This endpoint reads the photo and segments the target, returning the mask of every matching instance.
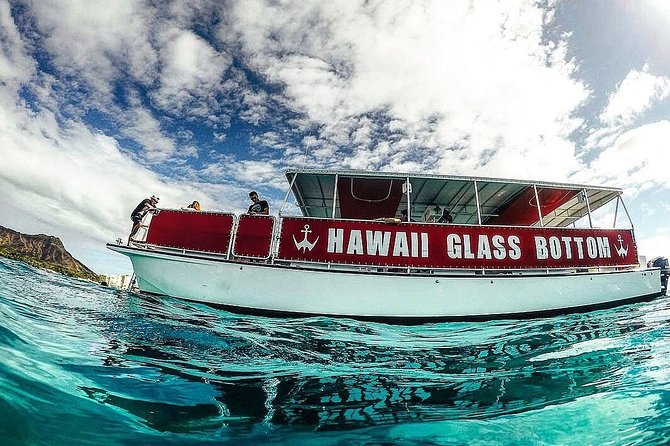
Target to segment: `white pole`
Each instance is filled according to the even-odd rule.
[[[616,222],[617,220],[619,203],[621,199],[619,194],[618,196],[617,194],[617,199],[615,209],[613,226],[614,230],[616,227]]]
[[[335,219],[336,215],[336,208],[337,194],[337,190],[339,178],[339,174],[335,173],[334,186],[333,202],[332,213],[332,219]]]
[[[480,226],[482,223],[480,207],[480,204],[478,192],[477,181],[475,180],[473,181],[475,194],[477,211],[478,223]]]
[[[621,203],[628,218],[632,229],[634,228],[633,222],[628,211],[624,201],[622,197],[621,199]]]
[[[407,205],[407,222],[411,222],[411,201],[410,197],[411,189],[410,176],[406,177],[406,185]]]
[[[534,193],[535,195],[538,212],[540,227],[544,227],[542,214],[537,187],[534,183],[533,185]]]
[[[295,172],[293,177],[291,181],[284,200],[279,210],[278,215],[279,216],[281,217],[282,212],[287,203],[288,199],[289,196],[292,190],[292,188],[297,177],[297,172]]]
[[[586,189],[583,189],[584,199],[585,197],[585,202],[587,206],[588,217],[589,219],[589,224],[590,228],[593,228],[592,218],[591,214],[591,210],[587,192]]]

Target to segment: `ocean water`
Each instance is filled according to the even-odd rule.
[[[448,323],[402,326],[330,318],[278,319],[237,315],[203,305],[170,298],[153,298],[119,291],[35,269],[18,262],[0,259],[0,445],[64,444],[119,445],[146,444],[435,445],[669,444],[670,440],[670,302],[667,298],[603,311],[532,320],[477,323]]]

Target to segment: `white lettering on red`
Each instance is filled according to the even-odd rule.
[[[339,254],[343,252],[344,236],[344,229],[340,228],[328,228],[328,239],[327,252],[332,253],[337,253]]]
[[[452,259],[460,259],[462,256],[462,248],[460,238],[457,234],[449,234],[447,237],[447,255]]]
[[[398,256],[409,257],[409,252],[407,236],[406,232],[397,232],[396,235],[393,251],[393,256]]]
[[[410,233],[411,242],[410,246],[411,250],[411,257],[418,257],[419,248],[418,243],[419,245],[418,237],[418,233],[414,232]]]
[[[350,230],[350,236],[347,249],[347,254],[353,254],[364,255],[364,248],[363,243],[362,234],[361,230]]]
[[[587,249],[588,254],[590,258],[596,258],[597,256],[597,245],[596,241],[594,237],[587,237],[586,241]]]
[[[428,245],[429,245],[428,240],[428,233],[422,232],[421,235],[421,257],[426,258],[428,258],[429,254],[429,250]]]
[[[583,238],[581,237],[574,237],[573,239],[577,246],[577,251],[579,260],[584,258],[583,247]]]
[[[557,260],[561,258],[562,253],[561,246],[559,238],[555,236],[551,236],[549,239],[549,244],[550,254],[553,259]]]
[[[547,246],[547,242],[545,238],[541,236],[534,236],[536,251],[536,258],[539,260],[543,260],[548,258],[549,254]]]
[[[486,235],[480,234],[478,239],[477,256],[478,259],[491,259],[492,257],[490,245],[488,237]]]
[[[599,256],[602,258],[611,258],[611,250],[608,237],[597,237],[598,247]]]
[[[566,259],[572,259],[572,253],[570,243],[571,239],[572,241],[571,237],[561,237],[562,242],[563,240],[566,255]]]
[[[504,237],[500,235],[494,235],[491,240],[494,248],[493,253],[493,257],[498,260],[502,260],[506,258],[506,251],[504,245]]]
[[[584,260],[585,254],[591,259],[602,258],[611,258],[612,255],[608,237],[588,237],[585,239],[582,237],[573,237],[561,236],[563,237],[552,236],[547,239],[541,236],[534,236],[537,260],[544,260],[550,257],[556,260],[562,259],[569,260],[573,259],[573,243],[576,248],[577,257]],[[584,251],[584,244],[586,244],[586,253]]]
[[[447,256],[452,259],[492,259],[503,260],[509,255],[509,259],[516,260],[521,259],[521,250],[519,246],[520,240],[518,236],[509,236],[506,242],[504,237],[500,235],[493,235],[489,241],[488,235],[480,234],[478,237],[476,255],[474,254],[470,236],[466,234],[462,236],[462,241],[460,235],[451,233],[447,235],[446,240]],[[505,244],[509,245],[509,249],[506,249]],[[491,251],[491,244],[495,248]]]
[[[368,255],[373,255],[388,256],[389,248],[390,248],[391,232],[374,231],[366,230],[367,252]]]
[[[475,257],[474,253],[472,252],[471,247],[470,235],[464,233],[463,238],[464,258],[467,259],[474,259]]]
[[[521,250],[519,246],[520,240],[518,236],[512,235],[508,237],[508,243],[510,247],[509,254],[510,259],[515,260],[519,260],[521,257]]]
[[[354,255],[360,256],[364,255],[386,257],[390,256],[398,257],[429,258],[429,232],[380,231],[336,228],[328,228],[328,241],[326,249],[328,253]],[[521,259],[520,237],[515,235],[504,236],[500,235],[448,233],[446,237],[446,254],[448,258],[453,259],[516,260]],[[605,236],[572,237],[559,235],[546,237],[537,235],[534,239],[537,260],[559,260],[612,258],[612,250],[609,238]],[[473,237],[477,237],[476,244]]]

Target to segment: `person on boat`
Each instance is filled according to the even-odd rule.
[[[440,211],[440,207],[434,204],[429,204],[426,208],[423,214],[422,219],[423,222],[435,222],[436,220],[436,215],[438,215]]]
[[[249,206],[248,210],[248,214],[255,215],[253,214],[268,215],[269,213],[269,203],[265,200],[260,200],[257,192],[252,190],[249,194],[249,198],[254,202]]]
[[[132,212],[130,217],[133,222],[133,226],[130,234],[128,240],[128,246],[132,240],[134,242],[133,238],[141,226],[141,222],[147,212],[150,212],[156,209],[159,199],[157,196],[153,195],[152,196],[141,201]]]
[[[190,211],[200,211],[201,209],[200,203],[197,201],[193,201],[192,203],[185,208],[182,208],[182,209]]]
[[[400,214],[399,219],[404,222],[410,222],[411,220],[412,219],[408,219],[407,210],[408,209],[402,209],[400,212]]]
[[[440,217],[437,221],[437,223],[451,223],[453,222],[453,218],[450,213],[445,207],[442,211],[442,215]]]

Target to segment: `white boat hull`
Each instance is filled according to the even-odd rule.
[[[432,275],[416,276],[298,268],[257,263],[242,263],[210,258],[109,245],[111,249],[129,256],[132,262],[140,290],[148,292],[230,307],[249,313],[346,316],[355,318],[412,320],[443,319],[488,319],[530,316],[584,310],[651,298],[661,294],[659,269],[652,269],[598,273],[531,275]]]

